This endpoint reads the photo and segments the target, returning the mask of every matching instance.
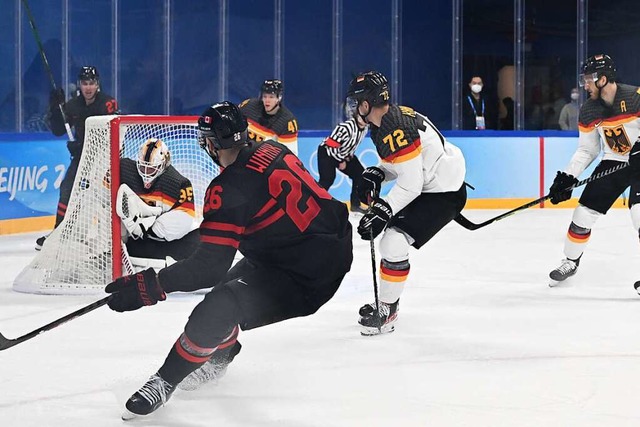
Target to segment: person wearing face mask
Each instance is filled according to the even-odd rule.
[[[559,125],[562,130],[572,130],[574,131],[578,130],[578,121],[579,105],[578,103],[580,96],[578,88],[573,88],[571,92],[571,102],[564,105],[560,113],[559,121]]]
[[[473,76],[468,84],[469,90],[463,101],[463,130],[474,130],[495,129],[493,121],[494,112],[493,105],[482,92],[484,87],[482,78],[478,76]]]
[[[558,171],[549,191],[552,205],[571,199],[572,186],[578,182],[577,177],[603,152],[602,160],[594,170],[593,175],[615,167],[629,165],[587,184],[573,213],[564,244],[564,259],[559,266],[549,273],[551,287],[576,274],[582,256],[591,235],[592,228],[600,217],[606,214],[617,198],[630,186],[629,208],[635,235],[638,236],[640,228],[640,88],[617,82],[617,71],[613,60],[608,55],[600,54],[589,57],[584,63],[580,77],[580,84],[589,96],[580,108],[578,123],[579,136],[577,149],[564,171]],[[634,286],[640,293],[640,280]]]

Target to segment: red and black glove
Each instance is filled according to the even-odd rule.
[[[363,240],[371,240],[378,236],[382,232],[393,215],[392,210],[388,203],[382,199],[376,198],[371,203],[369,208],[361,219],[358,226],[357,231]]]
[[[552,196],[550,199],[551,203],[555,205],[559,203],[570,199],[572,192],[573,188],[570,188],[578,182],[577,178],[564,172],[558,171],[556,176],[550,188],[549,192]]]
[[[105,292],[114,294],[108,303],[109,308],[118,312],[133,311],[145,306],[154,305],[159,301],[164,301],[166,298],[166,294],[159,284],[156,273],[153,268],[149,268],[141,272],[118,278],[114,281],[106,286]]]

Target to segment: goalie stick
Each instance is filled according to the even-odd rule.
[[[532,201],[481,223],[473,223],[460,213],[454,220],[456,222],[463,227],[469,230],[473,231],[481,228],[512,215],[518,212],[534,206],[553,197],[556,193],[550,193],[540,198]],[[578,182],[563,190],[559,191],[559,193],[574,189],[611,174],[619,170],[626,168],[629,164],[623,162],[618,165],[600,172],[592,175],[585,179]]]
[[[14,339],[8,339],[0,333],[0,351],[5,350],[30,339],[33,338],[42,333],[55,328],[67,322],[90,312],[108,303],[113,296],[114,295],[110,295],[60,318],[48,324],[41,327],[22,336]]]

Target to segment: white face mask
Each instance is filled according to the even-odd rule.
[[[579,93],[571,93],[571,99],[574,100],[578,100],[580,96]]]
[[[482,87],[484,87],[480,84],[474,84],[471,86],[471,90],[475,93],[480,93],[482,91]]]

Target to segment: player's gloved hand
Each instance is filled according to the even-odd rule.
[[[382,183],[385,178],[385,174],[380,168],[374,167],[369,167],[364,170],[359,184],[357,187],[357,193],[359,198],[362,203],[369,204],[369,201],[379,197]]]
[[[634,144],[629,154],[629,166],[631,170],[632,177],[637,179],[640,178],[640,138]]]
[[[77,157],[81,155],[82,151],[82,143],[81,143],[77,141],[67,141],[67,148],[72,157]]]
[[[65,102],[65,95],[64,90],[60,87],[58,87],[50,92],[50,95],[49,100],[50,104],[55,105],[64,104]]]
[[[158,282],[157,276],[153,268],[149,268],[141,272],[118,278],[114,281],[106,286],[105,292],[114,294],[108,303],[109,308],[118,312],[132,311],[148,305],[154,305],[159,301],[164,301],[166,298],[166,294]]]
[[[571,199],[572,189],[562,191],[578,182],[577,178],[564,172],[558,171],[553,183],[550,188],[549,192],[552,196],[550,200],[552,204],[556,204]]]
[[[391,208],[387,202],[380,198],[374,198],[370,204],[370,207],[361,219],[358,226],[357,231],[363,240],[370,240],[374,239],[382,232],[393,215]]]
[[[123,219],[123,223],[125,227],[128,231],[131,236],[135,239],[146,238],[150,230],[155,222],[157,218],[153,216],[147,217],[139,217],[135,216],[137,217]]]

